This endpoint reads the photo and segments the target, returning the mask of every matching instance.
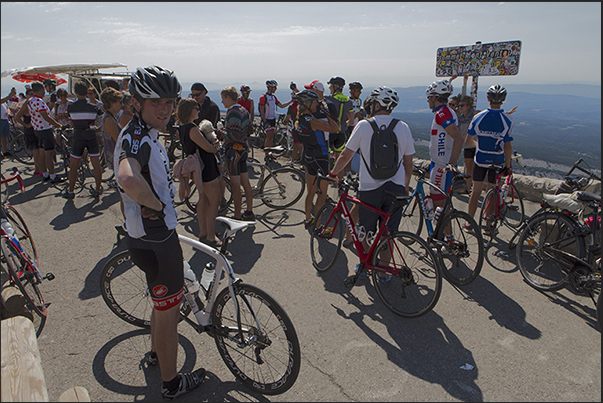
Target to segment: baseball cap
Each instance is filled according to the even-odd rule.
[[[206,87],[202,83],[198,82],[195,82],[191,87],[191,91],[207,91]]]
[[[323,91],[324,93],[324,85],[318,80],[316,80],[314,81],[308,85],[304,85],[304,88],[309,89],[315,89],[319,91]]]

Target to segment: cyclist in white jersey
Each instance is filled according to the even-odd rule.
[[[175,228],[177,224],[177,215],[174,203],[176,188],[170,172],[167,154],[158,137],[160,131],[164,131],[174,108],[174,102],[181,90],[181,85],[171,71],[155,66],[144,68],[138,68],[131,78],[129,88],[135,113],[131,121],[121,132],[116,143],[114,154],[115,175],[124,206],[128,236],[126,238],[132,261],[145,272],[149,292],[154,305],[151,317],[151,351],[144,357],[147,365],[159,364],[163,381],[161,392],[164,399],[170,400],[199,386],[204,378],[205,370],[201,368],[193,373],[177,373],[178,336],[177,328],[184,289],[183,254]]]

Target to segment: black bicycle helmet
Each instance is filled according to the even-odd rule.
[[[155,65],[143,68],[139,67],[131,76],[129,83],[129,91],[132,95],[137,96],[143,99],[177,98],[182,88],[176,76],[169,70]]]
[[[250,86],[246,85],[242,85],[240,88],[240,91],[243,92],[251,92],[251,90]]]
[[[488,99],[495,103],[502,103],[506,98],[507,93],[506,89],[498,84],[492,86],[488,89],[487,94]]]
[[[363,87],[361,83],[356,81],[355,82],[351,82],[349,85],[349,90],[357,88],[362,89],[363,89]]]
[[[345,79],[339,76],[334,76],[326,83],[331,84],[332,84],[340,88],[343,88],[345,85]]]
[[[270,87],[272,86],[277,87],[278,85],[277,81],[275,80],[267,80],[266,83],[266,87]]]
[[[57,81],[53,79],[48,78],[44,80],[43,83],[44,86],[51,85],[56,87],[57,83]]]
[[[312,101],[316,100],[317,101],[320,99],[318,95],[315,91],[309,90],[305,90],[300,92],[299,92],[293,96],[294,100],[296,100],[299,104],[303,104],[308,101]]]

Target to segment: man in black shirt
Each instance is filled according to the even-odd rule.
[[[194,122],[198,125],[204,119],[206,119],[213,123],[214,128],[216,127],[220,117],[220,110],[217,104],[210,99],[207,95],[208,92],[206,88],[202,83],[197,82],[192,85],[191,90],[191,94],[192,98],[196,100],[199,105],[200,109],[198,117]]]

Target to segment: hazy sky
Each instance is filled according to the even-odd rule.
[[[523,41],[518,75],[503,77],[480,77],[480,88],[493,84],[536,84],[559,83],[601,84],[601,3],[558,2],[536,3],[513,2],[457,3],[377,3],[373,2],[315,3],[181,3],[164,1],[136,3],[51,3],[1,2],[1,71],[18,67],[80,63],[124,63],[129,69],[154,64],[174,70],[181,82],[201,81],[210,85],[251,84],[261,92],[267,79],[277,79],[281,88],[292,80],[304,85],[317,78],[325,83],[332,76],[339,75],[349,81],[361,81],[366,89],[381,85],[396,87],[426,86],[437,79],[435,75],[436,49],[442,47],[516,40]],[[19,82],[5,77],[2,81],[2,95]]]

